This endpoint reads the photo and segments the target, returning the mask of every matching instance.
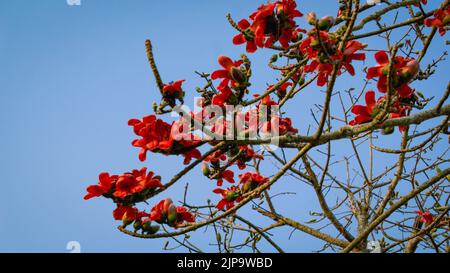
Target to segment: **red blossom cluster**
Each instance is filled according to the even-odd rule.
[[[154,176],[153,172],[147,172],[147,168],[144,167],[139,170],[132,170],[131,172],[120,175],[111,175],[105,172],[100,174],[98,184],[87,187],[87,193],[83,199],[87,200],[94,197],[104,196],[108,198],[116,198],[123,200],[132,201],[148,194],[155,189],[163,187],[159,176]]]
[[[201,111],[188,113],[193,120],[208,128],[217,135],[225,136],[234,124],[214,113],[209,113],[205,106],[217,106],[221,109],[231,106],[257,106],[236,113],[236,119],[243,127],[239,132],[245,136],[255,133],[260,136],[278,130],[279,135],[297,134],[298,130],[294,127],[290,118],[271,110],[277,108],[284,98],[297,87],[305,82],[305,75],[317,73],[317,86],[325,86],[334,69],[338,76],[346,72],[353,76],[356,74],[353,61],[362,61],[366,59],[366,54],[361,52],[368,46],[356,40],[342,42],[338,34],[329,31],[337,21],[329,15],[317,20],[315,12],[307,13],[306,20],[312,27],[308,32],[298,27],[295,18],[303,16],[294,0],[280,0],[262,5],[246,19],[241,20],[238,24],[238,29],[242,31],[232,39],[235,45],[246,44],[246,52],[254,52],[259,48],[271,48],[278,42],[284,55],[294,55],[289,59],[308,60],[303,67],[278,68],[284,78],[287,73],[295,72],[274,90],[274,85],[269,85],[263,97],[255,96],[254,104],[245,104],[245,96],[250,93],[251,63],[245,55],[236,61],[224,55],[218,56],[218,62],[221,68],[210,73],[201,75],[209,82],[206,88],[196,90],[203,96],[200,101]],[[192,159],[202,159],[202,171],[205,176],[216,182],[219,188],[223,185],[224,180],[233,185],[225,189],[217,188],[212,191],[222,197],[215,207],[220,210],[231,208],[249,193],[270,181],[259,173],[245,172],[239,175],[239,181],[236,186],[235,174],[230,168],[235,167],[240,170],[245,170],[249,164],[265,158],[250,145],[227,144],[203,159],[199,149],[203,144],[217,145],[219,140],[204,141],[197,136],[192,128],[187,134],[182,126],[192,127],[182,118],[170,124],[152,114],[139,119],[129,119],[128,124],[139,138],[132,142],[132,146],[140,148],[138,157],[141,162],[146,160],[148,151],[165,155],[184,155],[184,164],[189,164]],[[152,234],[157,232],[159,228],[154,222],[176,228],[186,223],[195,222],[195,215],[182,206],[175,206],[171,199],[163,199],[153,207],[150,212],[140,211],[135,207],[136,203],[144,202],[156,192],[164,189],[161,178],[143,168],[119,175],[100,174],[98,184],[89,186],[84,200],[101,196],[112,199],[117,206],[113,213],[114,219],[123,221],[125,226],[134,222],[135,231],[140,230],[144,233]],[[357,116],[348,123],[352,126],[372,121],[383,109],[387,109],[390,118],[405,116],[412,107],[408,104],[415,92],[409,85],[420,70],[416,60],[395,55],[392,66],[388,54],[382,50],[375,54],[375,59],[378,65],[367,69],[366,79],[377,79],[377,89],[384,95],[377,99],[374,91],[366,91],[365,96],[365,105],[354,105],[351,112]],[[177,101],[183,102],[185,93],[182,87],[185,80],[178,80],[165,84],[159,83],[164,106],[175,106]],[[450,8],[435,12],[434,17],[425,20],[425,25],[438,27],[442,36],[450,19]],[[433,220],[429,213],[418,212],[423,222],[428,223]],[[279,99],[274,101],[268,91],[272,91]],[[271,64],[277,61],[278,55],[274,55]],[[391,96],[388,106],[386,92]],[[213,83],[217,80],[221,80],[218,86]],[[263,108],[268,110],[263,118]],[[305,39],[301,33],[306,33]]]
[[[175,206],[170,198],[162,200],[156,205],[151,209],[150,220],[154,221],[160,224],[166,224],[172,227],[177,227],[185,222],[195,222],[195,215],[189,212],[185,207],[181,206]]]
[[[337,74],[341,74],[341,68],[343,67],[348,71],[351,76],[355,75],[355,71],[353,65],[351,64],[353,60],[365,60],[365,53],[355,53],[359,50],[363,49],[368,46],[354,40],[347,42],[346,46],[343,52],[338,50],[337,45],[339,41],[336,35],[326,31],[313,29],[309,32],[309,36],[300,44],[300,50],[311,62],[304,66],[303,72],[312,72],[317,71],[318,75],[317,82],[318,86],[324,86],[327,82],[333,70],[333,65],[337,63],[341,63]]]
[[[153,172],[148,172],[146,167],[139,170],[132,170],[131,172],[120,175],[111,175],[108,173],[100,173],[98,184],[87,187],[87,193],[84,197],[85,200],[102,196],[112,200],[117,206],[113,213],[113,219],[123,221],[123,225],[126,226],[134,222],[134,228],[143,232],[152,234],[158,231],[159,226],[151,225],[151,220],[161,223],[165,222],[153,217],[153,209],[151,214],[138,210],[135,206],[135,204],[146,200],[150,194],[154,193],[158,189],[163,189],[160,176],[154,176]],[[166,222],[171,226],[176,226],[180,224],[184,221],[193,222],[195,217],[183,207],[177,207],[176,210],[180,216],[174,221]]]
[[[249,16],[250,22],[244,19],[239,22],[238,25],[242,32],[233,38],[233,43],[237,45],[246,43],[246,50],[250,53],[255,52],[259,46],[259,48],[272,47],[274,43],[279,42],[283,48],[288,48],[291,41],[297,38],[297,34],[298,30],[295,18],[303,16],[301,12],[297,10],[297,3],[293,0],[279,0],[279,1],[262,5],[253,13]]]
[[[446,29],[450,24],[450,6],[446,6],[448,7],[442,9],[438,9],[434,14],[434,18],[426,18],[424,22],[426,26],[431,27],[437,27],[440,34],[442,36],[446,33]]]
[[[389,89],[388,84],[388,78],[390,72],[391,99],[390,104],[386,106],[387,102],[385,95],[376,100],[374,91],[366,91],[365,98],[366,105],[356,105],[352,107],[352,112],[356,115],[355,119],[349,122],[351,126],[372,121],[378,115],[382,109],[386,108],[390,118],[396,118],[406,116],[411,108],[411,101],[414,91],[409,85],[410,81],[417,75],[420,69],[419,64],[415,59],[407,58],[400,56],[395,56],[392,66],[389,57],[385,51],[380,51],[375,54],[375,59],[378,64],[377,66],[371,67],[367,70],[367,79],[378,78],[377,87],[379,92],[383,93],[387,93]],[[404,131],[407,127],[399,126],[400,131]],[[393,131],[389,128],[383,132],[388,133]],[[390,66],[393,71],[389,71]]]
[[[182,128],[180,124],[175,122],[171,125],[153,115],[147,115],[142,120],[136,119],[129,119],[128,124],[132,126],[135,134],[142,137],[131,142],[133,146],[141,148],[139,154],[139,158],[141,161],[145,161],[147,151],[169,155],[177,155],[181,154],[185,157],[184,164],[189,164],[192,158],[200,158],[201,154],[196,148],[201,142],[194,134],[188,135],[190,136],[181,135],[180,129]]]
[[[214,71],[211,75],[211,80],[222,79],[220,83],[216,88],[221,92],[212,98],[212,105],[224,106],[224,104],[230,104],[235,105],[237,102],[236,92],[246,87],[245,84],[247,80],[244,68],[240,68],[244,61],[240,60],[234,61],[229,58],[229,57],[221,55],[218,59],[219,64],[222,66],[222,69]]]
[[[420,211],[415,211],[418,215],[420,217],[420,221],[426,224],[429,224],[433,222],[433,215],[428,211],[424,212]]]
[[[232,186],[226,189],[217,188],[213,192],[221,195],[222,199],[218,203],[216,206],[219,210],[223,210],[224,208],[229,209],[235,206],[235,202],[240,202],[242,199],[242,195],[253,190],[269,181],[269,179],[259,174],[250,172],[246,172],[246,173],[239,175],[240,181],[238,186]]]

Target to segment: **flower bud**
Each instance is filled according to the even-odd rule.
[[[159,225],[151,225],[151,223],[152,222],[148,221],[144,223],[142,227],[143,231],[147,232],[149,234],[154,234],[159,231],[160,227]]]
[[[383,129],[382,128],[381,134],[384,135],[389,135],[393,133],[394,131],[394,127],[387,127]]]
[[[335,23],[335,19],[331,16],[326,16],[322,18],[321,18],[318,23],[318,26],[320,30],[327,30],[331,28],[334,24]]]
[[[204,176],[208,177],[210,175],[211,171],[207,163],[204,162],[202,165],[202,172]]]
[[[167,215],[168,223],[171,224],[175,223],[176,222],[178,217],[177,216],[177,211],[175,205],[171,204],[168,209]]]
[[[125,227],[129,225],[134,221],[129,219],[124,218],[123,221],[123,227]]]
[[[448,25],[450,22],[450,14],[448,14],[443,18],[442,23],[442,25]]]
[[[140,220],[136,220],[138,221],[135,221],[133,225],[135,232],[141,229],[142,227],[142,222]]]
[[[278,60],[278,56],[279,55],[275,54],[271,56],[270,61],[272,63],[276,62]]]
[[[232,67],[230,72],[232,79],[239,83],[245,83],[246,79],[246,77],[242,70],[240,68],[236,67]]]
[[[403,81],[408,82],[414,78],[418,73],[420,69],[420,66],[418,62],[414,60],[412,60],[408,62],[405,67],[403,67],[400,71],[400,75]]]
[[[306,16],[306,21],[311,25],[315,25],[317,18],[315,12],[309,12],[311,13],[307,13]]]
[[[236,200],[238,196],[238,193],[234,191],[229,190],[228,192],[227,190],[226,197],[226,198],[228,202],[232,202]]]
[[[168,198],[164,200],[163,207],[163,213],[168,213],[169,206],[170,207],[173,203],[173,201],[169,198]]]

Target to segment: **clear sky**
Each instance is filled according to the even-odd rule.
[[[99,172],[120,173],[146,165],[167,180],[182,167],[181,158],[149,154],[149,160],[144,163],[139,162],[136,149],[129,144],[135,138],[127,124],[128,118],[139,118],[152,112],[151,103],[159,98],[145,55],[144,40],[150,38],[153,42],[156,59],[165,82],[186,78],[185,91],[204,84],[193,71],[210,72],[218,67],[216,60],[221,53],[236,59],[244,48],[231,45],[231,39],[235,33],[224,17],[230,11],[235,19],[245,18],[263,1],[219,0],[169,0],[163,1],[81,0],[81,6],[69,6],[65,0],[28,1],[24,0],[2,0],[0,4],[0,169],[2,176],[0,206],[0,251],[66,252],[67,241],[79,241],[84,252],[128,252],[133,251],[156,252],[161,251],[166,240],[147,240],[131,238],[117,231],[118,222],[114,221],[111,214],[114,206],[109,200],[99,198],[88,201],[82,200],[87,185],[96,183]],[[215,183],[207,181],[197,169],[161,197],[171,197],[175,200],[181,199],[185,183],[189,183],[192,201],[204,202],[205,198],[218,199],[211,192]],[[321,244],[298,232],[288,241],[290,229],[282,229],[275,234],[280,237],[287,251],[310,251],[320,248]],[[315,200],[310,191],[291,200],[289,196],[280,198],[277,204],[286,212],[299,213],[298,220],[309,220],[304,208]],[[251,54],[255,75],[262,80],[253,84],[254,92],[261,92],[275,77],[266,67],[268,53]],[[305,13],[311,11],[315,5],[319,16],[336,14],[336,1],[305,1],[299,1],[300,10]],[[299,105],[321,102],[311,93],[287,108],[296,111],[293,119],[296,126],[304,131],[307,123],[302,123]],[[303,187],[296,180],[287,178],[274,188],[275,192],[297,191]],[[194,235],[193,240],[207,250],[216,250],[207,244],[214,241],[201,230]],[[441,92],[446,83],[436,81],[430,86],[430,92]],[[351,77],[351,81],[337,87],[344,89],[361,82]],[[191,104],[192,93],[188,92],[186,102]],[[262,250],[273,251],[270,245],[263,245]],[[368,53],[368,60],[373,63],[373,57]],[[304,107],[304,113],[308,115],[309,107]],[[251,214],[257,222],[258,215]]]

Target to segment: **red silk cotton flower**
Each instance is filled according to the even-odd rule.
[[[120,175],[115,175],[111,176],[107,173],[101,173],[99,176],[99,185],[92,185],[87,188],[88,194],[83,198],[86,200],[95,197],[106,195],[109,197],[115,197],[123,199],[134,194],[138,194],[146,190],[153,190],[162,186],[159,176],[154,176],[153,172],[147,172],[147,168],[145,167],[139,170],[132,170],[131,172]]]
[[[220,83],[217,88],[221,92],[212,98],[212,105],[224,106],[225,103],[230,103],[230,102],[234,95],[232,90],[229,85],[230,85],[234,88],[238,88],[240,84],[244,84],[247,80],[245,74],[241,68],[243,62],[242,60],[232,61],[229,57],[221,55],[217,58],[219,63],[223,69],[215,70],[211,75],[211,79],[215,80],[218,79],[223,79]]]
[[[392,83],[394,88],[398,93],[400,97],[404,98],[408,98],[412,95],[414,91],[409,87],[408,83],[416,76],[420,69],[419,64],[413,59],[406,58],[401,56],[396,56],[394,60],[392,75],[393,75]],[[377,86],[379,91],[383,93],[387,93],[387,84],[388,70],[390,61],[387,53],[383,51],[379,51],[375,55],[376,60],[379,65],[374,67],[370,67],[367,72],[367,79],[370,79],[378,77],[378,81]]]
[[[243,32],[233,37],[233,43],[238,45],[246,43],[246,51],[250,53],[257,51],[257,47],[263,48],[272,46],[277,40],[283,48],[288,48],[290,42],[297,36],[297,25],[295,22],[295,18],[304,15],[299,11],[297,9],[297,3],[293,0],[279,0],[279,1],[262,5],[253,13],[249,17],[251,21],[243,19],[237,24],[242,31]]]
[[[357,105],[353,106],[351,112],[355,114],[356,115],[355,119],[348,123],[352,126],[359,124],[360,124],[371,121],[376,115],[378,112],[377,102],[375,99],[375,92],[373,91],[367,91],[365,95],[365,99],[366,105]],[[378,101],[381,101],[385,98],[383,97]]]
[[[230,170],[222,170],[217,176],[217,186],[222,186],[223,182],[223,180],[225,180],[230,183],[235,183],[234,178],[234,172]]]
[[[226,189],[226,190],[218,188],[213,190],[214,193],[219,194],[223,197],[222,198],[218,203],[216,206],[217,209],[222,210],[226,207],[227,210],[233,207],[234,207],[235,202],[240,202],[241,200],[241,193],[240,189],[236,186],[232,186],[232,187]]]
[[[246,43],[246,51],[250,53],[256,52],[257,48],[256,44],[254,40],[254,39],[250,37],[252,35],[248,34],[240,33],[233,37],[233,44],[238,45]],[[248,20],[244,19],[238,22],[238,27],[246,32],[250,31],[251,32],[250,28],[250,24]]]
[[[234,61],[230,58],[226,56],[222,55],[218,57],[218,62],[222,67],[223,69],[218,70],[214,71],[211,75],[211,78],[214,80],[219,79],[223,79],[221,83],[221,85],[228,85],[229,82],[236,83],[241,83],[244,79],[245,81],[244,76],[245,77],[240,69],[240,67],[243,63],[243,61],[241,60]]]
[[[448,7],[444,9],[438,9],[434,14],[434,18],[426,18],[424,22],[426,26],[431,27],[437,27],[439,31],[439,33],[442,37],[446,32],[446,28],[450,23],[450,6],[446,6]]]
[[[240,180],[239,185],[243,186],[242,187],[242,192],[245,193],[251,191],[255,189],[261,185],[266,183],[270,180],[268,178],[261,175],[257,173],[248,172],[243,174],[239,175]]]
[[[115,220],[132,221],[133,221],[137,218],[138,214],[138,209],[130,206],[118,205],[118,206],[113,212],[113,216]]]
[[[420,221],[424,223],[429,224],[433,222],[433,216],[429,211],[423,212],[419,211],[415,211],[418,215],[420,218],[421,216]]]
[[[314,29],[309,33],[309,37],[304,40],[300,45],[300,51],[312,61],[303,67],[305,73],[317,71],[318,75],[317,84],[319,86],[323,86],[327,83],[328,79],[332,72],[333,68],[332,62],[341,61],[341,64],[338,71],[338,75],[340,75],[343,66],[352,76],[356,74],[355,73],[352,63],[353,60],[365,60],[365,53],[357,53],[357,51],[363,49],[367,46],[357,41],[353,40],[347,43],[343,52],[338,51],[337,48],[338,40],[336,36],[325,31],[318,31]],[[320,35],[320,41],[318,36],[318,35]]]
[[[185,97],[185,93],[182,89],[182,83],[186,80],[178,80],[174,82],[170,82],[169,84],[164,84],[163,89],[163,99],[173,106],[175,105],[175,100],[177,99],[181,101],[183,101],[184,95]]]
[[[175,131],[176,128],[180,129],[179,123],[174,123],[171,125],[160,119],[157,119],[155,115],[148,115],[141,120],[135,119],[130,119],[128,123],[133,129],[135,134],[142,137],[131,142],[133,146],[141,148],[139,154],[139,158],[141,161],[145,161],[147,151],[158,152],[166,155],[171,154],[181,154],[185,156],[185,164],[188,164],[192,158],[200,158],[201,154],[195,147],[201,142],[192,134],[186,136],[180,140],[176,140],[173,138],[181,133]]]
[[[167,198],[167,199],[162,200],[156,205],[151,209],[150,219],[157,222],[161,224],[167,224],[173,227],[177,227],[185,222],[195,222],[195,218],[194,214],[190,213],[185,207],[181,206],[176,207],[171,199]]]
[[[110,176],[109,173],[105,172],[99,175],[99,183],[96,185],[92,185],[87,187],[87,192],[89,193],[84,196],[84,200],[86,200],[90,199],[94,197],[98,197],[109,192],[114,184],[115,184],[118,178],[118,176],[116,175]]]
[[[365,95],[365,99],[366,105],[353,105],[351,112],[356,115],[355,119],[349,122],[349,125],[353,126],[358,124],[362,124],[373,120],[373,119],[380,111],[385,101],[386,97],[384,96],[380,97],[377,101],[375,98],[375,91],[367,91]],[[397,100],[394,101],[389,109],[389,118],[397,118],[402,117],[407,115],[407,110],[411,108],[408,106],[402,106],[400,102]],[[406,126],[399,126],[400,133],[406,130]]]
[[[148,174],[146,173],[147,169],[145,167],[140,170],[134,170],[130,173],[126,173],[120,176],[119,177],[116,183],[116,190],[113,195],[119,198],[124,198],[130,195],[141,192],[145,189],[155,189],[163,186],[161,182],[159,177],[153,177],[154,173],[150,171]]]

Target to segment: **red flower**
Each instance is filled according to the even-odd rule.
[[[251,191],[255,189],[261,185],[266,183],[270,180],[268,178],[256,173],[248,172],[243,174],[239,175],[240,180],[239,185],[242,185],[242,192],[245,193]]]
[[[373,91],[367,91],[365,95],[365,99],[366,105],[354,105],[352,108],[351,112],[355,114],[356,115],[355,119],[348,123],[352,126],[370,121],[375,117],[378,112],[377,102],[375,99],[375,92]],[[383,100],[384,98],[385,97],[379,99],[379,101]]]
[[[398,118],[403,117],[407,115],[407,110],[411,108],[407,106],[402,107],[398,106],[395,112],[392,112],[389,117],[392,118]],[[407,128],[407,126],[399,126],[400,133],[406,130]]]
[[[126,173],[120,176],[119,177],[116,183],[116,190],[113,195],[122,199],[130,195],[141,192],[145,189],[154,189],[158,187],[162,187],[162,185],[159,178],[153,177],[153,172],[149,172],[148,175],[146,174],[147,168],[144,167],[140,170],[134,170],[130,173]]]
[[[283,98],[285,97],[287,92],[287,88],[288,88],[292,86],[292,83],[290,82],[286,82],[280,86],[277,90],[277,95],[279,98]],[[273,87],[273,85],[271,85],[268,87],[269,89]]]
[[[170,101],[171,100],[177,99],[182,100],[184,97],[185,93],[182,89],[182,83],[186,80],[178,80],[174,82],[170,82],[169,84],[164,84],[163,91],[163,98]]]
[[[155,115],[150,115],[145,117],[141,120],[135,119],[130,119],[127,125],[133,126],[135,134],[142,137],[141,139],[137,139],[132,142],[132,145],[136,147],[140,147],[139,158],[141,161],[145,161],[147,149],[151,151],[158,150],[168,150],[173,144],[173,139],[171,139],[171,125],[159,119],[157,119]]]
[[[364,53],[354,53],[357,51],[363,49],[368,46],[354,40],[352,40],[346,44],[346,47],[343,53],[344,57],[343,58],[343,64],[345,68],[346,68],[350,75],[354,76],[355,74],[354,67],[350,63],[354,60],[364,61],[366,57]]]
[[[128,206],[121,205],[119,204],[115,210],[113,212],[113,216],[115,220],[120,220],[130,222],[136,220],[138,216],[138,210],[139,209]]]
[[[420,68],[418,63],[413,59],[405,58],[401,56],[396,56],[392,74],[393,76],[393,86],[398,93],[402,98],[407,98],[411,96],[414,91],[408,86],[408,82],[417,74]],[[377,85],[379,91],[383,93],[387,93],[387,79],[388,69],[390,61],[387,53],[383,51],[379,51],[375,55],[376,60],[379,65],[374,67],[370,67],[367,72],[367,79],[371,79],[377,77],[379,78]]]
[[[262,48],[271,46],[275,40],[274,36],[278,34],[278,23],[275,14],[274,10],[276,6],[276,3],[268,3],[268,4],[260,6],[257,11],[250,15],[250,19],[253,20],[252,26],[252,30],[254,31],[255,38],[254,38],[257,46]]]
[[[253,149],[246,145],[242,145],[244,146],[239,146],[240,153],[239,157],[236,162],[237,165],[240,170],[241,170],[245,169],[246,165],[246,162],[248,162],[252,160],[253,159],[264,159],[263,156],[260,155],[256,153]]]
[[[218,175],[217,182],[217,186],[222,186],[223,182],[223,178],[224,179],[230,183],[235,183],[234,178],[234,172],[230,170],[224,170],[219,174]]]
[[[171,199],[167,198],[167,199],[162,200],[156,205],[151,209],[150,219],[157,222],[161,224],[165,223],[173,227],[177,227],[184,222],[195,222],[195,215],[187,211],[185,207],[180,206],[176,207]]]
[[[327,83],[328,79],[331,74],[333,69],[331,62],[341,60],[342,62],[338,72],[340,76],[342,66],[346,68],[350,75],[354,75],[355,73],[353,66],[351,63],[354,60],[365,60],[365,53],[356,53],[356,51],[361,50],[367,46],[363,44],[353,40],[347,43],[344,52],[337,51],[337,46],[338,40],[336,36],[325,31],[319,31],[320,41],[317,36],[317,30],[313,29],[310,33],[308,38],[303,41],[300,45],[300,51],[310,59],[311,59],[311,63],[304,66],[304,72],[313,72],[317,70],[318,73],[317,86],[323,86]]]
[[[87,200],[94,197],[98,197],[104,194],[109,192],[113,185],[114,184],[115,184],[118,177],[117,175],[111,176],[105,172],[106,173],[101,173],[99,176],[99,181],[98,185],[92,185],[87,187],[87,192],[89,193],[84,196],[84,200]]]
[[[419,211],[415,211],[421,219],[420,218],[421,222],[422,222],[426,224],[429,224],[433,222],[433,216],[429,211],[423,212]]]
[[[185,221],[186,222],[195,222],[195,215],[187,210],[187,208],[182,206],[177,206],[176,208],[178,223],[180,224]]]
[[[263,105],[267,106],[269,108],[270,106],[274,106],[278,105],[278,103],[272,100],[270,96],[271,95],[268,95],[266,96],[259,101],[261,102],[257,105],[258,111],[261,105]],[[255,97],[259,97],[259,95],[257,94],[255,94]],[[267,110],[269,110],[268,108]],[[270,86],[269,87],[270,89]]]
[[[233,37],[233,44],[238,45],[246,43],[246,51],[250,53],[256,52],[257,48],[257,47],[253,38],[251,38],[249,34],[245,35],[242,33],[240,33]],[[238,24],[239,28],[240,28],[245,31],[248,31],[250,27],[250,23],[245,19],[242,19]]]
[[[301,12],[296,9],[298,4],[293,0],[282,0],[277,3],[277,12],[280,28],[281,28],[278,39],[283,48],[289,48],[289,43],[294,37],[294,33],[296,33],[296,28],[297,26],[293,18],[304,16]]]
[[[240,202],[241,200],[241,192],[239,188],[235,186],[230,187],[226,189],[226,190],[218,188],[213,190],[214,193],[219,194],[222,196],[222,200],[220,200],[216,206],[217,209],[222,210],[225,206],[227,210],[228,210],[233,207],[234,207],[235,202]]]
[[[220,161],[225,161],[227,158],[226,154],[219,150],[217,151],[216,151],[207,157],[206,157],[204,161],[206,162],[217,163]]]
[[[137,119],[130,119],[128,124],[133,127],[135,134],[143,138],[137,139],[132,142],[132,145],[136,147],[140,147],[139,158],[141,161],[145,161],[147,151],[158,152],[166,155],[171,154],[181,154],[186,157],[185,162],[189,162],[191,158],[199,158],[199,152],[194,149],[200,142],[192,133],[189,138],[185,138],[178,141],[174,141],[174,136],[181,134],[175,130],[180,128],[179,123],[175,122],[171,125],[159,119],[157,119],[155,115],[150,115],[143,118],[142,121]]]
[[[278,128],[278,135],[282,136],[288,133],[294,133],[294,134],[298,132],[298,130],[292,127],[292,122],[290,118],[281,118],[278,116],[272,116],[270,121],[267,121],[263,123],[261,130],[261,132],[265,133],[269,133],[272,132],[272,128]]]
[[[448,8],[442,9],[438,9],[434,14],[434,18],[426,18],[424,22],[426,26],[431,27],[437,27],[441,36],[443,36],[446,32],[446,26],[448,26],[450,22],[450,6],[446,7]]]
[[[229,103],[229,101],[233,93],[231,89],[228,85],[224,85],[226,86],[220,86],[217,88],[220,92],[219,94],[215,95],[212,99],[212,104],[214,105],[223,106],[226,104],[224,103]]]
[[[197,149],[193,149],[184,153],[183,152],[184,159],[183,163],[186,165],[190,163],[190,162],[193,158],[198,159],[202,158],[201,157],[201,154],[199,150]]]
[[[297,10],[297,3],[293,0],[279,0],[278,2],[262,5],[253,13],[250,16],[251,23],[245,19],[240,21],[237,25],[244,31],[233,38],[233,44],[242,44],[247,42],[246,48],[247,52],[255,52],[258,47],[262,48],[271,46],[278,41],[284,49],[289,47],[289,42],[294,39],[297,35],[298,30],[296,28],[295,18],[304,15]]]
[[[243,62],[242,60],[234,61],[229,58],[229,57],[222,55],[218,57],[218,60],[219,64],[224,68],[219,70],[214,71],[211,75],[212,80],[219,79],[219,78],[223,79],[220,85],[223,86],[227,86],[229,81],[241,83],[242,82],[242,78],[244,77],[240,69],[240,65],[241,66]]]

